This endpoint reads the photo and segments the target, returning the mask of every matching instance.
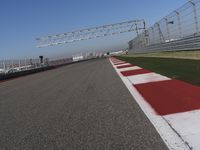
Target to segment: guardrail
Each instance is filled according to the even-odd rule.
[[[8,65],[3,67],[6,68],[6,70],[3,69],[3,72],[0,68],[0,80],[5,80],[18,77],[27,75],[35,73],[40,72],[57,68],[63,66],[68,65],[73,63],[77,63],[80,62],[80,61],[76,61],[74,62],[72,58],[67,58],[63,59],[60,59],[48,61],[48,63],[46,62],[42,63],[34,64],[29,65],[29,67],[25,66],[21,66],[22,64],[20,66],[24,69],[18,70],[13,70],[17,68],[13,65]],[[86,61],[97,58],[101,58],[99,57],[88,57],[82,60],[81,61]],[[18,69],[20,67],[18,66],[17,66]],[[8,62],[12,62],[14,61],[10,61]],[[10,68],[8,67],[10,66]],[[5,61],[4,62],[5,64]]]
[[[0,74],[0,80],[8,80],[9,79],[18,77],[27,75],[35,73],[44,71],[49,70],[55,68],[51,66],[45,66],[47,67],[35,68],[37,69],[26,70],[18,72],[6,73],[7,74],[4,73]]]

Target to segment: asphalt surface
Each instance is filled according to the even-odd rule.
[[[95,60],[74,64],[57,69],[36,74],[0,83],[0,150],[141,150],[166,150],[166,146],[153,126],[141,110],[114,70],[110,63],[106,58],[101,60]]]

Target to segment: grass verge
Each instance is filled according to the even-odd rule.
[[[159,52],[143,53],[131,53],[128,55],[126,56],[129,57],[155,57],[170,58],[174,58],[189,59],[195,59],[200,60],[200,50],[195,50],[197,51],[167,51]]]
[[[200,86],[200,60],[182,59],[166,58],[148,57],[134,57],[118,56],[117,58],[139,66],[143,68],[166,76],[171,78],[181,80],[190,83],[194,85]]]

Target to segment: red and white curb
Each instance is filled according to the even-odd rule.
[[[158,132],[170,150],[185,150],[189,149],[200,150],[200,87],[194,86],[190,84],[180,81],[169,78],[142,68],[138,66],[119,60],[115,58],[110,58],[110,61],[117,73],[120,77],[128,89],[143,111],[155,127]]]

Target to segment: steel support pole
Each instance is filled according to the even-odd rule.
[[[27,59],[25,57],[25,67],[26,65],[25,69],[27,70]]]
[[[188,2],[192,5],[193,9],[194,19],[196,31],[197,34],[199,32],[198,25],[198,20],[197,15],[196,4],[194,2],[190,1]]]
[[[167,33],[168,40],[170,40],[170,35],[169,26],[168,19],[166,18],[163,19],[166,21],[166,25]]]
[[[150,42],[148,43],[154,44],[155,42],[155,34],[153,26],[152,28],[151,26],[152,34],[153,39],[151,40],[149,37]]]
[[[180,13],[178,11],[174,11],[177,16],[178,22],[179,36],[181,39],[182,37],[182,29],[181,22]]]
[[[19,59],[19,67],[21,67],[21,61]]]
[[[135,23],[135,28],[136,26],[135,30],[136,28],[137,38],[139,34],[138,29],[137,23]]]
[[[159,36],[160,43],[162,43],[162,33],[160,28],[160,24],[158,22],[154,24],[157,25]]]
[[[12,59],[12,69],[14,69],[14,63]]]
[[[2,70],[4,65],[3,66],[3,61],[2,59],[1,64]]]
[[[5,62],[5,58],[3,62],[3,68],[5,72],[6,67]]]
[[[9,71],[12,67],[12,60],[9,60]]]
[[[149,44],[149,35],[148,30],[145,30],[143,36],[144,34],[145,42],[145,46],[148,46]]]
[[[34,64],[36,69],[37,60],[35,59],[34,59]]]

